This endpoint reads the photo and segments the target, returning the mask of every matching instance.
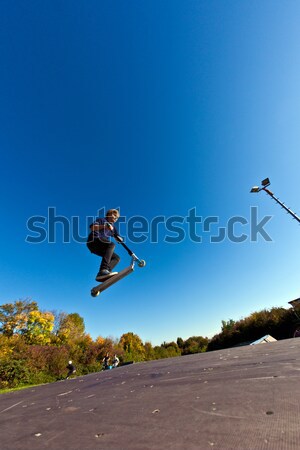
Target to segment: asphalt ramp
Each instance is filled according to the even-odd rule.
[[[107,371],[0,395],[0,450],[6,450],[78,450],[165,450],[234,449],[277,450],[300,449],[300,338],[205,353],[129,365]]]

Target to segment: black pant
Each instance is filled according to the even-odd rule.
[[[92,241],[87,242],[87,246],[92,253],[102,257],[102,261],[100,265],[99,272],[103,270],[107,270],[112,271],[115,266],[117,265],[121,258],[115,253],[114,254],[115,244],[112,242],[104,242],[99,239],[95,239]]]

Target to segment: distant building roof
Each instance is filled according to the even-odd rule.
[[[290,304],[294,307],[299,306],[300,302],[300,298],[298,298],[294,300],[287,302]]]
[[[250,345],[254,345],[264,343],[266,343],[278,341],[270,335],[265,335],[265,336],[251,343],[250,344]]]

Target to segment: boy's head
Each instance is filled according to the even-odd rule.
[[[115,209],[109,209],[106,214],[106,218],[109,223],[113,223],[117,221],[119,219],[120,215],[119,211]]]

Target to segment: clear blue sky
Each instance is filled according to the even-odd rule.
[[[104,336],[120,337],[124,332],[132,331],[153,344],[199,335],[210,337],[221,329],[221,320],[240,319],[254,311],[275,306],[287,306],[288,301],[300,296],[299,279],[299,225],[264,194],[249,194],[250,188],[270,176],[273,191],[294,210],[299,211],[300,77],[300,4],[296,1],[152,1],[47,0],[43,1],[2,0],[0,19],[0,93],[1,203],[1,304],[30,296],[41,309],[80,313],[91,337]],[[52,207],[69,221],[77,216],[81,237],[87,234],[87,217],[95,216],[100,208],[119,207],[124,217],[142,216],[150,223],[157,216],[185,218],[193,207],[203,219],[217,215],[220,227],[226,227],[231,217],[240,216],[250,222],[250,206],[257,206],[259,221],[266,215],[274,216],[264,227],[273,242],[267,242],[259,236],[257,243],[250,241],[250,225],[236,224],[235,234],[249,236],[243,243],[233,243],[228,238],[218,243],[210,242],[217,233],[217,224],[211,225],[211,232],[205,232],[201,224],[197,224],[197,235],[202,236],[202,243],[193,242],[187,234],[181,242],[171,244],[164,241],[167,233],[163,223],[158,227],[158,242],[153,243],[149,235],[144,243],[128,244],[147,264],[94,300],[90,295],[99,260],[89,253],[84,244],[76,242],[63,243],[62,224],[56,224],[56,243],[31,244],[26,242],[28,218],[35,216],[47,217],[48,208]],[[129,264],[129,256],[119,246],[120,269]]]

